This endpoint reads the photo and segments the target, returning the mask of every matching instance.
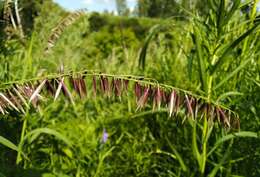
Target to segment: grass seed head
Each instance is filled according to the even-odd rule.
[[[140,98],[137,104],[137,109],[139,109],[144,108],[147,102],[149,97],[150,87],[151,86],[145,86],[144,88],[144,92],[142,96]]]

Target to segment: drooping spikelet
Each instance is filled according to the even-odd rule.
[[[160,88],[161,87],[156,87],[158,88],[155,88],[153,92],[154,92],[153,95],[154,95],[153,102],[153,109],[154,111],[157,106],[157,109],[160,109],[162,101],[163,95],[162,96],[162,92]]]
[[[142,87],[141,86],[137,81],[134,85],[134,89],[137,102],[140,98],[142,93]]]
[[[140,108],[144,108],[144,106],[145,106],[147,102],[149,97],[150,87],[151,86],[145,86],[144,89],[143,94],[140,98],[137,104],[137,110],[142,109]]]
[[[173,115],[176,104],[176,91],[173,90],[170,95],[169,100],[168,108],[169,110],[169,116],[171,117]]]
[[[93,76],[92,82],[94,83],[92,83],[93,87],[93,93],[94,97],[96,97],[97,91],[96,78],[96,76]]]

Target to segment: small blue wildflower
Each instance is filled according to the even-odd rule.
[[[102,138],[101,142],[104,143],[106,143],[108,139],[109,135],[106,131],[106,129],[103,130]]]

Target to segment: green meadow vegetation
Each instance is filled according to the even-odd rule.
[[[71,12],[65,10],[50,0],[1,0],[0,8],[0,177],[118,177],[122,176],[141,177],[256,177],[260,177],[260,24],[260,16],[257,8],[258,0],[205,0],[201,1],[139,0],[137,7],[133,12],[129,11],[123,1],[117,0],[119,16],[107,12],[99,13],[82,10]]]

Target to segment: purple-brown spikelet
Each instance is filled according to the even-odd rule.
[[[110,91],[108,78],[103,76],[101,76],[100,79],[100,85],[101,91],[102,91],[104,95],[105,93],[108,97],[110,95]]]
[[[162,89],[160,89],[160,93],[161,91],[160,95],[161,93],[162,103],[167,104],[167,99],[165,91]]]
[[[74,102],[71,94],[69,90],[63,81],[62,83],[61,81],[62,87],[62,91],[64,95],[68,98],[69,98],[69,99],[74,106]]]
[[[124,78],[123,82],[124,86],[123,85],[123,89],[126,93],[128,91],[129,81],[130,80],[125,80]]]
[[[216,121],[213,119],[215,119],[217,115],[216,112],[216,107],[212,105],[210,107],[209,117],[208,115],[208,121],[211,122]]]
[[[82,78],[81,77],[80,82],[84,96],[88,95],[87,94],[87,89],[85,80]]]
[[[120,97],[121,95],[122,88],[122,84],[121,79],[117,79],[115,80],[114,81],[114,86],[115,96]]]
[[[65,82],[61,82],[62,86],[62,88],[61,88],[64,95],[64,96],[69,97],[69,92],[67,86],[63,83]]]
[[[187,110],[190,117],[194,119],[194,114],[192,104],[193,106],[193,98],[189,98],[187,95],[185,95],[186,105]]]
[[[218,108],[218,110],[220,114],[220,119],[225,126],[226,124],[226,126],[230,127],[230,124],[224,110],[223,110],[220,108]]]
[[[52,85],[50,81],[47,80],[45,85],[48,92],[53,96],[54,96],[55,92],[54,86]]]
[[[86,96],[87,92],[85,80],[82,78],[77,79],[79,80],[79,85],[80,97],[83,98]]]
[[[110,96],[110,90],[109,81],[107,77],[104,77],[104,91],[107,96]]]
[[[103,76],[100,76],[100,89],[104,95],[105,92],[105,81]]]
[[[112,88],[110,88],[112,92],[113,90],[115,93],[115,80],[116,79],[112,78],[110,86]]]
[[[176,96],[175,107],[175,112],[177,113],[179,110],[181,102],[181,99],[180,94],[179,96],[176,92]]]
[[[209,119],[209,115],[211,110],[210,105],[211,104],[205,103],[204,104],[204,108],[205,106],[204,111],[205,112],[202,112],[204,117],[205,115],[207,119]]]
[[[194,113],[194,117],[197,118],[199,113],[200,108],[201,104],[200,106],[200,100],[196,99],[194,99],[193,106]]]
[[[105,79],[105,89],[108,93],[110,91],[109,82],[108,78],[107,77],[103,78]]]
[[[154,110],[156,106],[158,110],[159,108],[160,110],[162,100],[162,96],[161,92],[162,94],[160,87],[158,87],[154,89],[153,92],[154,92],[153,95],[153,108]]]
[[[216,116],[219,123],[221,122],[220,118],[221,119],[220,117],[220,112],[218,107],[216,110]]]
[[[5,112],[6,108],[6,104],[0,99],[0,110],[3,115],[4,115],[6,111]]]
[[[75,92],[79,94],[79,86],[78,79],[74,78],[71,78],[71,82],[74,90],[75,90]]]
[[[22,87],[23,91],[23,92],[27,98],[30,98],[32,94],[33,90],[32,92],[32,88],[31,88],[27,85],[26,85]]]
[[[97,89],[96,78],[94,75],[92,79],[93,89],[93,93],[94,97],[96,97]]]
[[[13,102],[13,103],[20,111],[21,109],[23,113],[24,112],[21,102],[9,89],[8,92],[8,96],[11,102]]]
[[[137,81],[134,86],[134,89],[137,102],[140,98],[142,94],[142,90],[141,86]]]
[[[31,99],[30,98],[32,95],[34,91],[34,89],[32,85],[33,84],[27,84],[24,86],[20,87],[20,88],[22,92],[22,94],[23,92],[25,96],[27,99]],[[34,107],[36,107],[38,103],[39,99],[37,95],[32,101],[31,101]]]
[[[0,111],[4,116],[5,114],[5,109],[6,108],[2,107],[1,102],[0,100]]]
[[[57,89],[59,84],[58,79],[52,79],[48,82],[51,82],[49,83],[53,86],[55,93]]]
[[[177,96],[175,91],[173,90],[170,94],[168,98],[168,100],[169,104],[168,102],[169,116],[171,117],[173,115],[175,107],[176,107],[176,100]]]
[[[137,110],[143,108],[145,107],[143,106],[145,106],[147,102],[149,97],[150,87],[151,86],[145,86],[144,88],[144,92],[142,96],[140,98],[137,104]]]

